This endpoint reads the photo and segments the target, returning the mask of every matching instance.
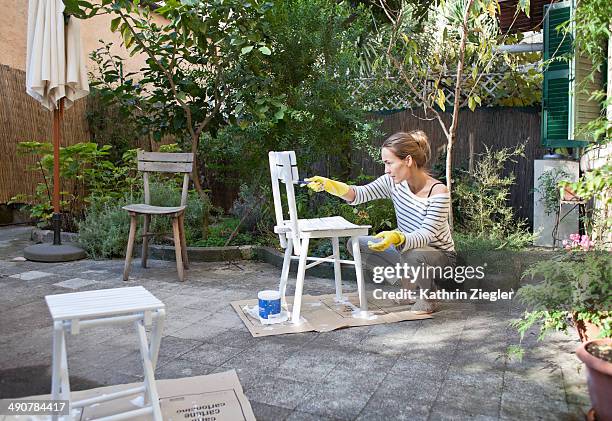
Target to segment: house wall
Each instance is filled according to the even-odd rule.
[[[15,69],[24,70],[26,65],[27,35],[28,0],[2,0],[2,13],[0,13],[0,63]],[[119,34],[110,32],[110,22],[113,16],[107,15],[101,15],[82,21],[81,26],[81,33],[83,49],[83,54],[88,57],[90,53],[102,45],[98,40],[103,39],[107,42],[113,42],[112,52],[126,59],[125,66],[127,71],[135,71],[141,68],[145,62],[145,55],[140,54],[130,57],[126,50],[121,47],[121,39]],[[166,19],[154,14],[152,19],[157,23],[163,24]],[[93,70],[94,62],[88,59],[88,70]]]

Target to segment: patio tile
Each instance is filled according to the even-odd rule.
[[[53,284],[53,285],[65,288],[74,290],[82,288],[88,286],[92,285],[97,284],[97,281],[89,279],[77,278],[73,278],[57,283]]]
[[[270,405],[252,400],[250,402],[255,418],[259,421],[276,421],[287,420],[289,415],[293,413],[291,410],[277,406]]]
[[[52,273],[45,272],[39,271],[33,270],[35,271],[28,271],[12,275],[9,277],[28,281],[33,280],[42,278],[47,277],[52,275]]]
[[[314,385],[302,382],[274,377],[266,376],[261,376],[254,382],[243,386],[246,394],[249,399],[259,402],[288,409],[293,409],[302,401],[304,396],[314,387]]]

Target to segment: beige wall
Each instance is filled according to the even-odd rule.
[[[0,0],[0,40],[0,63],[21,70],[25,70],[27,42],[27,26],[28,0]],[[137,55],[130,57],[126,50],[120,46],[121,40],[118,33],[112,33],[109,28],[112,16],[102,15],[81,22],[81,30],[83,45],[83,53],[86,57],[94,50],[101,46],[100,38],[107,42],[114,42],[113,53],[126,58],[126,71],[134,71],[140,69],[144,63],[145,59],[144,55]],[[154,20],[159,23],[163,23],[164,19],[155,14]],[[93,62],[88,59],[88,70],[93,71]]]

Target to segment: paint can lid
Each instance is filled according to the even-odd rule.
[[[258,294],[258,299],[266,300],[270,301],[275,300],[279,300],[280,298],[280,292],[276,290],[263,290],[265,291],[260,291]]]

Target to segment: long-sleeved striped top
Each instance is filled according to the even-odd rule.
[[[407,250],[426,246],[430,246],[445,251],[454,251],[454,244],[451,234],[448,218],[451,208],[450,195],[446,193],[433,195],[428,198],[422,198],[415,195],[411,190],[407,182],[395,184],[389,175],[385,174],[367,185],[361,186],[352,186],[357,195],[351,205],[356,205],[376,199],[390,198],[394,205],[398,228],[406,237],[402,252]]]

